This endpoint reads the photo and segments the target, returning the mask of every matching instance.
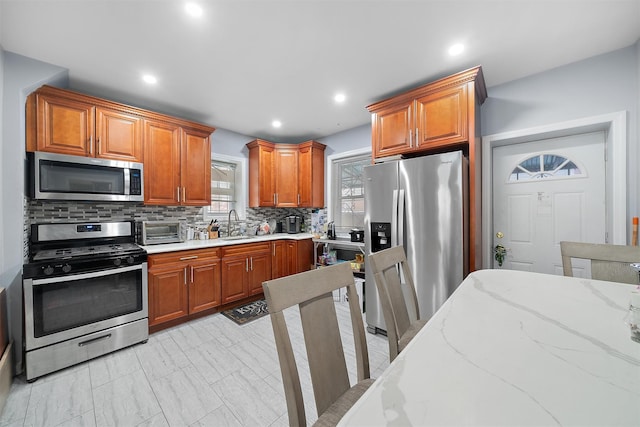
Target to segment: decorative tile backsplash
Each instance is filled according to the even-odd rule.
[[[177,206],[151,206],[138,203],[59,201],[38,200],[30,199],[25,197],[23,205],[24,219],[24,236],[23,255],[26,262],[28,258],[28,246],[31,224],[45,223],[109,221],[152,221],[175,220],[183,221],[186,225],[198,228],[207,226],[210,221],[203,218],[203,207]],[[303,217],[305,225],[311,224],[311,209],[301,208],[290,209],[280,208],[248,208],[246,212],[246,220],[239,221],[245,226],[248,233],[254,232],[259,224],[271,220],[281,221],[288,215],[299,215]],[[227,218],[218,221],[222,231],[227,229]],[[240,224],[234,224],[234,230],[238,229]]]

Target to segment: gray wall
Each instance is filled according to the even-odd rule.
[[[0,182],[2,186],[2,240],[3,264],[0,273],[0,283],[8,288],[8,311],[10,326],[10,336],[14,341],[14,359],[19,370],[22,366],[22,285],[21,281],[23,258],[22,252],[23,242],[23,222],[25,146],[25,106],[26,96],[41,85],[47,83],[63,86],[69,78],[65,69],[8,52],[4,52],[3,70],[2,115],[1,175]]]
[[[249,136],[222,129],[217,128],[211,137],[211,147],[214,160],[215,158],[215,154],[221,154],[234,157],[248,157],[248,150],[245,145],[256,138]]]
[[[604,54],[511,82],[488,88],[488,98],[481,108],[482,135],[488,135],[616,112],[627,111],[627,138],[628,144],[627,155],[627,225],[633,216],[640,216],[638,210],[639,190],[637,168],[639,162],[638,137],[640,133],[640,41],[632,46]]]
[[[365,148],[371,149],[371,126],[368,122],[367,124],[340,132],[317,140],[328,146],[324,153],[328,156],[333,154]]]

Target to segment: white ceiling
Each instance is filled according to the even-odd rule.
[[[488,87],[634,44],[640,37],[640,0],[432,0],[414,1],[392,0],[287,0],[196,0],[205,11],[197,20],[184,14],[184,0],[0,0],[0,42],[5,50],[67,68],[72,89],[206,123],[213,126],[278,142],[296,142],[322,137],[370,122],[366,106],[396,93],[476,65],[482,65]],[[463,42],[467,48],[459,57],[449,57],[446,50],[454,42]],[[156,74],[159,83],[150,87],[140,80],[144,72]],[[348,98],[343,105],[335,105],[333,95],[342,90]],[[279,118],[284,126],[273,130],[271,121]]]

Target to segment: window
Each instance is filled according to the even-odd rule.
[[[331,162],[332,174],[331,218],[335,223],[336,227],[345,232],[353,228],[363,228],[364,224],[364,192],[363,171],[364,167],[371,164],[371,155],[369,151],[365,154],[356,154],[335,159]]]
[[[574,177],[584,175],[581,169],[572,161],[562,156],[551,154],[540,154],[528,158],[517,165],[512,171],[508,179],[509,182],[516,182],[529,181],[535,179],[556,179],[568,177]]]
[[[213,160],[211,163],[211,203],[208,209],[207,216],[212,217],[221,216],[225,218],[229,211],[236,208],[236,169],[237,165],[235,163]]]

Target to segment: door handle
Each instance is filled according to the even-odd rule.
[[[185,202],[186,200],[186,187],[182,187],[182,201]]]
[[[177,201],[180,202],[180,187],[175,188],[177,189]]]
[[[253,259],[251,256],[250,261],[250,270],[253,271]]]
[[[245,269],[247,273],[249,271],[248,262],[248,258],[246,258],[245,261]]]
[[[184,284],[187,285],[187,267],[184,267],[183,271],[184,275]]]
[[[194,267],[192,266],[190,266],[191,272],[191,284],[193,284],[194,280]]]
[[[398,235],[397,241],[397,245],[404,246],[404,218],[405,196],[405,189],[400,189],[398,196],[398,207],[397,230],[396,234]]]
[[[398,238],[397,234],[398,224],[398,190],[393,190],[392,203],[392,214],[391,237],[391,246],[398,246]]]

